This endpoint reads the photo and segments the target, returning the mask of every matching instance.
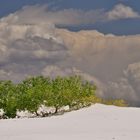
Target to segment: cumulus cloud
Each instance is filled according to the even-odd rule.
[[[140,62],[136,62],[138,63],[135,63],[128,65],[128,67],[126,71],[125,70],[125,75],[131,85],[137,94],[140,90],[140,85],[139,87],[140,83]],[[137,96],[140,98],[140,95]]]
[[[136,105],[140,106],[140,96],[139,91],[140,93],[140,86],[139,88],[140,82],[140,62],[136,62],[138,63],[129,64],[126,70],[124,70],[124,76],[121,78],[116,82],[109,82],[107,88],[107,90],[109,97],[114,98],[119,98],[123,99],[122,98],[128,101],[129,102],[131,102],[131,105],[137,106]]]
[[[140,35],[126,36],[105,35],[96,31],[87,31],[73,32],[55,27],[56,22],[47,17],[46,7],[40,9],[40,6],[34,6],[32,7],[27,7],[22,10],[15,13],[4,18],[0,22],[0,79],[10,79],[16,82],[18,82],[29,76],[34,75],[54,76],[59,75],[64,76],[68,75],[77,74],[82,76],[86,79],[95,82],[98,87],[98,95],[109,98],[113,97],[127,99],[132,105],[140,105],[139,71],[140,71],[139,63],[140,61]],[[77,23],[70,19],[69,23]],[[84,23],[81,20],[78,24]],[[61,24],[65,23],[62,19]],[[30,12],[31,16],[27,13]]]
[[[119,4],[115,6],[111,11],[107,12],[107,16],[109,20],[116,20],[120,19],[135,18],[140,18],[140,16],[138,12],[134,11],[131,7],[123,5],[124,4]]]

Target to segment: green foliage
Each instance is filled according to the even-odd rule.
[[[56,112],[54,113],[57,113],[58,109],[64,106],[69,105],[70,107],[78,105],[82,103],[83,102],[83,98],[86,97],[95,96],[94,92],[95,90],[95,86],[91,85],[87,82],[84,85],[84,81],[80,78],[82,77],[76,76],[72,76],[68,77],[64,77],[66,78],[58,77],[56,78],[51,81],[49,89],[47,93],[47,99],[45,105],[48,106],[52,106],[56,108]]]
[[[12,118],[16,116],[17,101],[16,86],[10,81],[1,81],[0,84],[0,108],[4,109],[5,115],[7,117],[12,117]]]
[[[18,84],[17,88],[18,96],[19,94],[18,103],[18,110],[27,110],[33,113],[36,112],[37,114],[37,110],[42,103],[43,105],[44,100],[46,99],[47,91],[49,86],[50,80],[49,78],[45,78],[41,76],[37,77],[30,78],[28,79],[23,81],[22,83]]]
[[[36,113],[36,115],[40,115],[37,112],[38,108],[42,105],[44,105],[50,107],[55,107],[56,110],[55,113],[58,113],[58,111],[61,107],[69,105],[70,109],[70,110],[77,109],[96,103],[102,103],[112,105],[122,106],[126,106],[126,103],[122,100],[104,100],[100,98],[95,95],[96,87],[96,86],[87,81],[83,80],[80,76],[58,77],[54,79],[50,79],[49,77],[38,76],[36,77],[32,77],[25,80],[18,84],[14,84],[10,81],[1,81],[0,84],[0,109],[3,109],[5,113],[5,118],[14,118],[16,115],[17,110],[22,111],[28,110],[28,111],[32,113]]]

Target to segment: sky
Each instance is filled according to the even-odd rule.
[[[85,79],[91,81],[97,85],[97,94],[103,98],[124,99],[129,102],[133,106],[140,106],[140,29],[140,0],[53,0],[11,0],[13,1],[5,0],[0,2],[0,78],[2,80],[11,80],[14,82],[20,82],[27,77],[39,75],[54,77],[58,76],[81,75]]]
[[[103,9],[106,11],[111,10],[115,5],[119,4],[123,4],[132,8],[133,10],[138,12],[139,14],[140,12],[140,1],[138,0],[23,0],[25,1],[17,0],[12,0],[12,2],[8,0],[0,0],[0,17],[3,17],[22,8],[23,7],[29,5],[34,5],[38,4],[42,5],[46,4],[49,5],[50,9],[54,9],[58,10],[69,9],[71,8],[76,9],[88,10]],[[87,24],[83,26],[84,25],[72,26],[61,26],[74,31],[78,31],[84,29],[95,29],[106,34],[107,33],[112,33],[118,35],[139,34],[140,32],[140,19],[136,18],[129,18],[125,19],[122,19],[118,20],[106,22],[102,22],[98,21],[99,22]]]

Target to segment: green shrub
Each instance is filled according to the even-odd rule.
[[[70,109],[70,110],[77,109],[96,103],[102,103],[110,105],[123,106],[127,106],[127,104],[122,100],[104,100],[96,96],[95,91],[96,93],[96,86],[87,81],[84,80],[79,76],[59,77],[59,76],[54,79],[48,78],[50,77],[36,76],[38,77],[33,77],[26,79],[17,85],[12,83],[11,81],[0,81],[0,109],[3,109],[5,113],[5,118],[14,118],[16,115],[17,110],[19,111],[23,111],[27,110],[32,113],[36,113],[36,115],[39,115],[37,111],[40,106],[44,105],[48,107],[55,107],[55,111],[54,114],[58,113],[58,111],[61,107],[69,105]]]
[[[26,110],[27,110],[33,113],[35,112],[38,116],[37,111],[40,105],[43,104],[44,100],[46,99],[47,91],[50,83],[50,79],[48,78],[43,77],[41,76],[37,76],[39,77],[34,77],[24,80],[22,83],[18,84],[17,88],[18,96],[19,94],[18,103],[18,109],[19,111]]]
[[[84,85],[84,82],[81,77],[77,76],[72,76],[68,77],[64,77],[66,78],[58,77],[52,80],[50,87],[50,90],[48,91],[46,103],[47,106],[54,106],[56,109],[55,113],[57,113],[58,109],[64,106],[69,105],[70,107],[75,106],[79,106],[77,105],[82,104],[87,101],[85,100],[84,102],[83,99],[84,97],[88,97],[87,98],[91,96],[95,96],[94,92],[95,90],[95,86],[91,85],[87,82]]]
[[[2,108],[4,110],[6,118],[7,117],[15,118],[14,117],[16,116],[17,102],[16,86],[10,81],[1,81],[0,84],[0,108]]]

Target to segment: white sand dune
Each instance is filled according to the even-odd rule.
[[[0,140],[55,140],[140,140],[140,124],[139,126],[140,118],[140,109],[138,108],[120,108],[112,106],[108,106],[97,104],[96,105],[76,111],[68,113],[62,116],[56,116],[48,118],[34,119],[22,119],[4,120],[0,120]]]

